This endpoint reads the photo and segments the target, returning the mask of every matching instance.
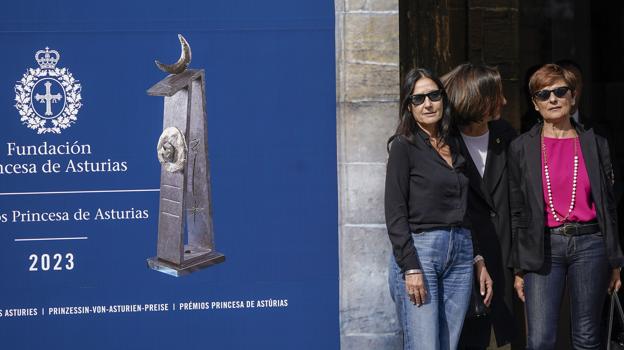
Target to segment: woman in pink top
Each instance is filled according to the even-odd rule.
[[[574,95],[576,80],[574,74],[555,64],[547,64],[536,71],[530,79],[529,88],[535,108],[543,118],[543,124],[538,124],[511,143],[508,157],[510,177],[510,200],[512,235],[512,263],[516,271],[514,286],[519,297],[525,304],[527,324],[527,349],[554,350],[559,312],[565,283],[569,287],[572,330],[572,342],[574,349],[601,349],[600,323],[602,306],[606,295],[620,288],[620,267],[624,262],[617,235],[617,216],[613,187],[613,171],[606,140],[572,121],[570,115],[575,102]]]

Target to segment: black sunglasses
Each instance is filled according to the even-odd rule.
[[[417,106],[421,104],[424,103],[426,97],[428,97],[430,101],[435,102],[441,100],[443,94],[443,90],[441,88],[440,90],[436,90],[428,93],[426,94],[419,94],[407,96],[412,105]]]
[[[572,89],[566,86],[562,86],[564,87],[559,87],[551,90],[545,89],[538,91],[532,95],[534,98],[540,101],[545,101],[549,99],[552,92],[558,98],[563,98],[567,93],[567,92],[572,90]]]

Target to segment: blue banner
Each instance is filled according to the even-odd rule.
[[[334,349],[339,348],[334,13],[332,2],[271,0],[173,1],[43,2],[8,2],[0,16],[0,39],[3,45],[0,68],[2,125],[0,133],[0,270],[3,278],[0,306],[1,348],[12,349]],[[154,65],[155,58],[166,63],[176,62],[181,51],[177,34],[182,33],[192,48],[191,68],[205,70],[205,99],[212,212],[215,249],[225,255],[225,261],[177,278],[149,268],[146,261],[157,254],[161,167],[155,150],[163,128],[164,97],[146,95],[146,90],[167,76]]]

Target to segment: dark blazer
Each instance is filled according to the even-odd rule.
[[[538,124],[511,143],[509,153],[510,195],[512,233],[513,239],[511,260],[514,268],[526,271],[538,271],[544,263],[544,237],[545,217],[542,180],[541,157],[541,133],[542,125]],[[587,130],[572,121],[577,131],[591,187],[592,196],[596,206],[597,220],[605,241],[607,257],[612,268],[622,266],[624,260],[618,238],[616,203],[613,187],[615,180],[608,144],[605,138],[595,134],[592,128]]]
[[[513,270],[508,268],[511,245],[511,228],[509,204],[509,192],[507,162],[507,150],[510,143],[518,134],[508,122],[501,120],[488,122],[489,132],[488,149],[483,179],[479,173],[461,137],[461,152],[467,160],[467,166],[466,171],[469,178],[468,214],[472,224],[472,230],[478,242],[481,254],[484,258],[487,269],[494,282],[493,298],[489,317],[477,319],[467,319],[463,328],[460,342],[461,346],[486,347],[490,344],[490,330],[493,325],[498,345],[502,345],[511,341],[515,334],[514,329],[515,323],[512,312],[513,278]]]

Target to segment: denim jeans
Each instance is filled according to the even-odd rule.
[[[422,267],[427,295],[424,304],[419,307],[411,303],[405,287],[405,282],[401,272],[393,256],[390,260],[389,286],[403,334],[404,350],[432,350],[441,349],[445,350],[456,349],[465,315],[468,307],[472,289],[473,271],[472,257],[473,251],[470,231],[465,228],[435,229],[412,235],[413,241]]]
[[[600,233],[577,236],[554,235],[547,233],[545,239],[545,256],[544,265],[539,271],[526,273],[524,277],[525,303],[527,322],[527,349],[549,350],[555,347],[561,301],[566,281],[569,289],[572,333],[572,345],[574,349],[601,349],[601,337],[600,322],[603,304],[607,293],[609,269],[604,240]]]

